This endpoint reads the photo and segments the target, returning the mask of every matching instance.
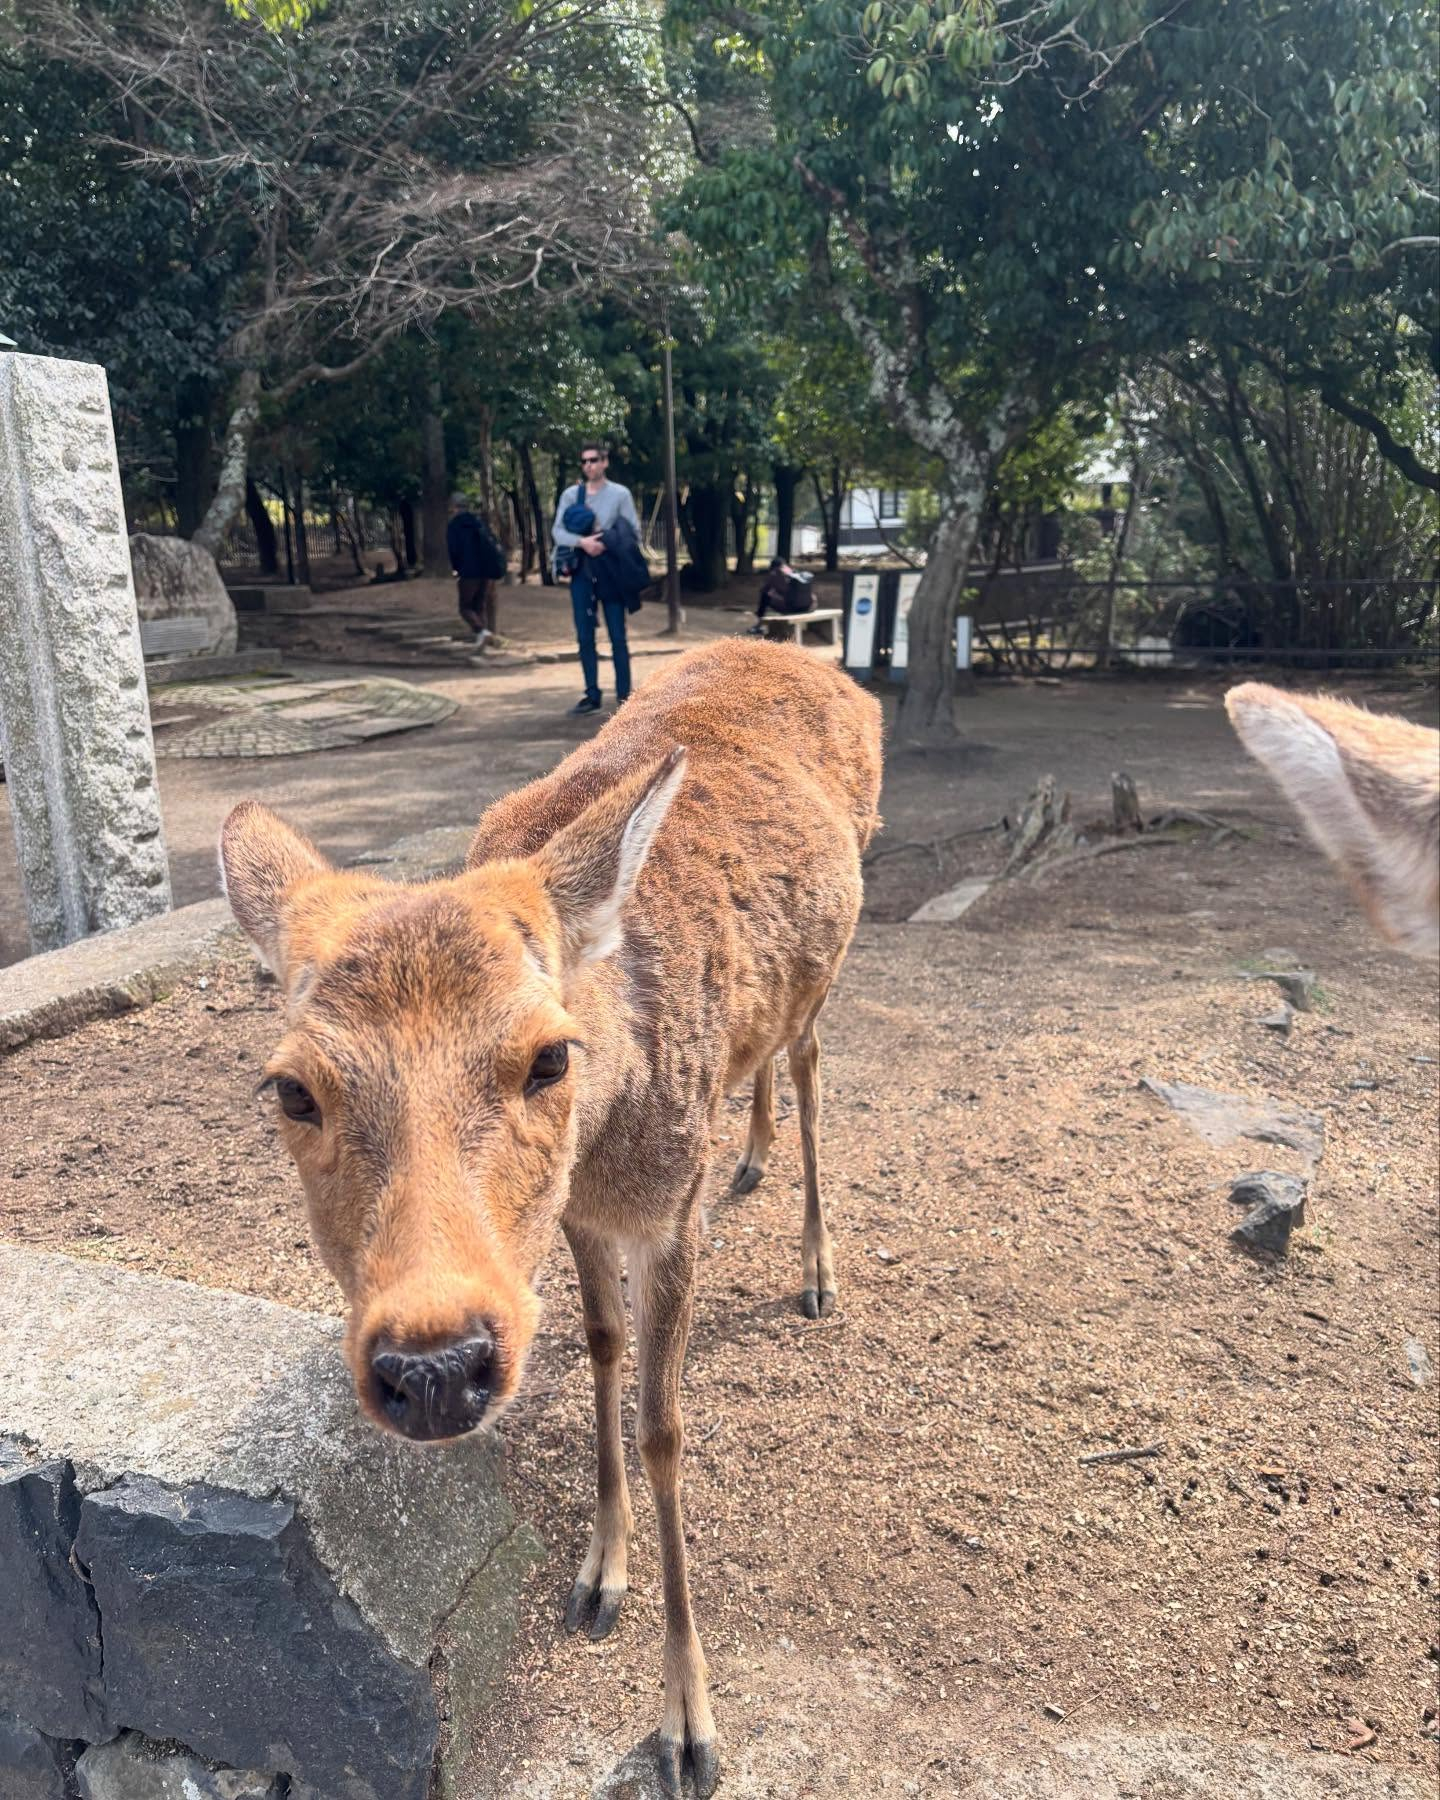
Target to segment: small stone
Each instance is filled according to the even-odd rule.
[[[127,1732],[115,1741],[86,1750],[75,1767],[82,1800],[279,1800],[280,1778],[268,1772],[218,1767],[182,1749],[158,1745],[136,1732]]]
[[[1275,1171],[1260,1171],[1241,1176],[1232,1184],[1230,1200],[1252,1208],[1230,1236],[1248,1247],[1279,1255],[1287,1250],[1292,1227],[1297,1223],[1303,1223],[1307,1185],[1301,1178]]]
[[[1043,1709],[1046,1716],[1056,1721],[1063,1721],[1066,1716],[1065,1710],[1054,1703],[1047,1703]]]
[[[1407,1365],[1410,1378],[1416,1387],[1424,1387],[1433,1379],[1433,1369],[1429,1353],[1421,1342],[1414,1338],[1407,1338],[1405,1345]]]
[[[1297,969],[1290,971],[1271,973],[1268,978],[1274,981],[1286,999],[1295,1010],[1302,1012],[1314,1011],[1317,983],[1313,970]]]
[[[875,1254],[878,1260],[887,1265],[896,1263],[901,1259],[887,1247],[882,1245],[877,1247]]]
[[[1288,1038],[1293,1027],[1294,1009],[1286,1002],[1277,1010],[1260,1017],[1258,1022],[1262,1027],[1279,1032]]]

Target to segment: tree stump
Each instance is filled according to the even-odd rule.
[[[1122,833],[1138,833],[1145,829],[1136,787],[1132,778],[1124,771],[1115,771],[1111,777],[1112,808],[1115,828]]]

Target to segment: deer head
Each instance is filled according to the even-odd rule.
[[[287,1029],[265,1070],[281,1132],[301,1177],[316,1245],[349,1302],[345,1349],[362,1408],[378,1424],[412,1440],[451,1439],[493,1419],[516,1391],[540,1311],[533,1284],[566,1203],[586,1094],[614,1031],[607,988],[592,975],[623,943],[625,907],[684,772],[682,751],[608,790],[531,857],[484,864],[452,879],[411,887],[332,868],[310,842],[254,801],[235,807],[221,833],[221,864],[234,917],[279,979],[287,1000]]]

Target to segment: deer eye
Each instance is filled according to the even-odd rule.
[[[527,1097],[561,1079],[568,1069],[568,1044],[563,1041],[543,1047],[535,1056],[528,1075],[525,1090]]]
[[[287,1076],[279,1078],[276,1084],[276,1091],[283,1111],[288,1118],[314,1125],[319,1125],[321,1118],[320,1110],[314,1098],[306,1087],[296,1079]]]

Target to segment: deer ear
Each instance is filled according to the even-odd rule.
[[[1346,702],[1312,696],[1290,695],[1263,684],[1247,683],[1231,691],[1225,701],[1230,718],[1247,749],[1261,762],[1295,806],[1314,841],[1342,870],[1379,929],[1401,948],[1424,958],[1440,955],[1440,733],[1397,718],[1374,715]]]
[[[595,962],[612,954],[622,942],[622,915],[658,831],[685,777],[685,750],[676,748],[658,765],[615,786],[561,830],[532,859],[562,923],[567,962]]]
[[[235,919],[271,970],[282,975],[282,929],[285,895],[302,878],[328,872],[331,866],[308,840],[293,830],[267,808],[253,800],[238,804],[226,818],[220,841],[221,878]]]

